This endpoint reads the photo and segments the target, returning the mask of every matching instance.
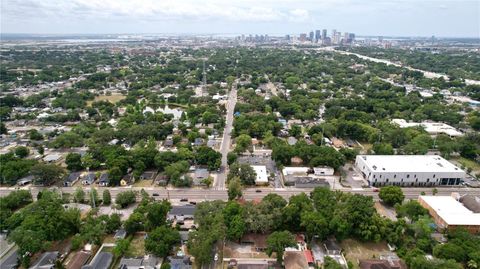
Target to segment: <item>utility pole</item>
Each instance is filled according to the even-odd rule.
[[[206,62],[204,58],[203,60],[203,70],[202,75],[203,73],[202,85],[203,83],[202,91],[202,95],[205,95],[207,91],[207,87],[206,74]]]

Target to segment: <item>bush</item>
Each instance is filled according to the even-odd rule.
[[[121,208],[125,208],[130,205],[136,202],[136,196],[135,192],[131,191],[126,191],[118,194],[116,198],[116,204],[120,206]]]

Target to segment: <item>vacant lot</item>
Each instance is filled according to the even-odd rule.
[[[133,237],[128,250],[125,256],[128,257],[142,257],[145,255],[145,251],[144,244],[145,243],[144,236],[146,235],[139,233]]]
[[[354,268],[358,268],[358,261],[362,259],[367,259],[378,258],[380,255],[389,251],[388,247],[386,242],[381,242],[377,243],[369,242],[366,243],[351,239],[346,239],[341,242],[341,246],[344,250],[346,259],[353,262]]]
[[[127,96],[116,94],[118,95],[104,95],[96,96],[94,100],[92,101],[87,101],[87,106],[92,106],[90,105],[94,102],[101,101],[108,101],[114,104],[121,100],[125,99],[126,97]]]
[[[272,255],[272,257],[268,257],[268,255],[264,252],[257,252],[252,246],[252,245],[243,244],[239,244],[232,242],[227,242],[224,249],[223,257],[226,258],[275,258],[275,255]]]

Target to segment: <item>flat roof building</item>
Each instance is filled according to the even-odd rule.
[[[425,122],[407,122],[406,120],[402,119],[394,119],[393,118],[392,123],[397,124],[400,128],[417,127],[422,127],[428,133],[433,136],[435,136],[439,134],[445,134],[451,137],[454,137],[463,136],[463,133],[462,133],[453,127],[445,123],[431,122],[423,121]]]
[[[480,213],[475,213],[467,208],[457,200],[450,196],[419,196],[419,202],[423,207],[427,209],[439,228],[444,229],[453,230],[457,228],[464,228],[473,234],[480,233]]]
[[[449,185],[458,185],[465,178],[466,174],[463,170],[439,156],[433,155],[357,155],[355,165],[361,171],[364,178],[368,181],[369,185],[376,186],[394,185],[399,186],[426,186]]]
[[[252,167],[256,174],[256,178],[255,181],[256,185],[264,185],[268,184],[268,177],[266,167],[265,165],[253,165],[250,167]]]

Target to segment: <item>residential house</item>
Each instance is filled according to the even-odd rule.
[[[125,229],[118,229],[115,234],[114,237],[116,239],[124,239],[126,237],[126,233],[127,234]]]
[[[170,268],[173,269],[192,269],[192,267],[189,256],[188,258],[187,256],[184,257],[168,257],[168,259],[170,262]]]
[[[157,257],[146,255],[148,256],[137,258],[123,258],[121,259],[119,269],[154,269],[159,268],[158,265],[160,261]]]
[[[154,180],[156,178],[157,172],[155,171],[146,171],[140,175],[140,180]]]
[[[128,174],[124,175],[120,181],[120,185],[123,186],[127,186],[133,184],[134,180],[133,175],[131,174]]]
[[[31,267],[29,268],[32,269],[51,269],[55,268],[55,263],[58,257],[59,252],[57,251],[53,252],[47,252],[43,253],[36,263]]]
[[[30,176],[27,176],[18,180],[16,185],[23,186],[27,185],[33,182],[34,176],[32,175],[28,175]]]
[[[106,252],[99,252],[90,263],[91,264],[82,266],[82,269],[102,269],[109,268],[112,262],[113,258],[113,257],[112,253]]]
[[[101,186],[105,187],[109,185],[109,174],[107,173],[102,173],[100,177],[98,182],[99,186]]]
[[[166,186],[168,183],[168,178],[165,174],[159,173],[155,178],[155,179],[154,183],[160,186]]]
[[[90,185],[94,183],[96,179],[96,177],[95,173],[89,173],[84,176],[82,181],[82,185]]]
[[[79,179],[81,174],[80,172],[71,172],[64,180],[64,184],[62,184],[66,187],[70,187],[74,185]]]
[[[182,221],[186,219],[192,219],[194,218],[194,214],[196,210],[196,206],[194,205],[182,205],[180,206],[173,206],[171,210],[168,212],[167,217],[168,220],[172,221],[176,220],[177,221]]]

